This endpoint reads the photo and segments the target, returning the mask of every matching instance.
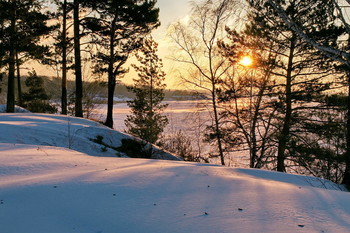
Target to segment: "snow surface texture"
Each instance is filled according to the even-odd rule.
[[[230,233],[265,232],[292,233],[296,232],[335,233],[350,232],[350,193],[341,191],[339,186],[331,182],[317,178],[250,169],[237,169],[218,166],[176,161],[102,157],[107,155],[114,156],[115,151],[101,153],[100,146],[89,139],[102,134],[105,143],[110,142],[117,146],[121,139],[129,136],[109,129],[95,122],[79,118],[42,114],[23,113],[19,114],[0,114],[0,233],[173,233]],[[72,149],[64,148],[69,144]]]
[[[99,123],[85,119],[61,115],[44,114],[24,113],[20,114],[14,113],[0,114],[0,142],[39,145],[44,145],[68,148],[94,156],[125,156],[125,155],[111,148],[121,146],[121,140],[125,138],[132,138],[131,136],[108,128]],[[179,160],[180,159],[168,153],[162,151],[155,147],[156,152],[153,157],[155,159]],[[102,144],[95,140],[102,135]]]
[[[346,192],[313,187],[319,181],[314,178],[248,169],[236,169],[210,165],[159,160],[101,157],[95,157],[67,149],[44,146],[18,145],[2,143],[0,149],[0,233],[109,233],[124,232],[169,233],[176,232],[180,233],[271,232],[350,232],[350,194]]]

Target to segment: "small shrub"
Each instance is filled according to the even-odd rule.
[[[97,135],[96,138],[91,139],[90,137],[90,139],[91,141],[103,146],[102,148],[101,146],[101,152],[107,152],[108,148],[114,149],[115,151],[115,148],[103,142],[104,137],[101,135]]]
[[[118,151],[123,153],[130,157],[135,158],[151,158],[152,153],[152,149],[147,149],[147,146],[148,144],[138,140],[134,139],[122,139],[122,144],[120,147],[116,148]]]
[[[95,139],[92,139],[92,141],[101,145],[104,145],[103,140],[103,136],[101,135],[97,135]]]
[[[180,130],[171,135],[169,135],[162,137],[162,138],[158,144],[162,149],[164,149],[181,157],[186,161],[198,162],[201,160],[197,157],[196,157],[195,153],[191,144],[191,138],[190,138]]]

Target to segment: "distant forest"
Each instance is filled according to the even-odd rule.
[[[86,94],[92,95],[95,102],[102,103],[107,101],[107,90],[105,82],[96,81],[90,82],[84,82],[84,87],[90,91]],[[59,103],[61,96],[61,78],[42,76],[44,80],[44,84],[43,86],[52,101]],[[186,90],[179,90],[165,89],[165,100],[192,100],[201,99],[206,98],[196,91]],[[115,90],[115,97],[121,101],[134,98],[134,93],[127,90],[128,85],[123,83],[117,83]],[[6,104],[6,97],[7,93],[6,89],[7,83],[7,78],[4,74],[3,80],[0,84],[0,104]],[[67,80],[68,91],[68,95],[73,96],[75,88],[75,80]],[[29,88],[25,85],[25,81],[28,76],[24,76],[21,81],[23,89],[23,92],[27,92]]]

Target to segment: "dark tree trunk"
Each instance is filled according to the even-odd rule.
[[[15,4],[13,4],[13,8],[11,12],[12,16],[10,28],[11,32],[11,35],[9,47],[10,52],[9,53],[9,62],[8,79],[8,83],[7,102],[7,106],[6,111],[9,113],[13,113],[15,110],[15,59],[15,43],[14,38],[16,31],[16,11]]]
[[[17,77],[18,99],[18,104],[19,106],[23,106],[22,93],[21,81],[20,68],[20,63],[18,55],[18,53],[16,50],[16,63]]]
[[[261,85],[259,92],[257,96],[257,101],[255,102],[255,106],[253,106],[254,114],[251,120],[252,121],[251,130],[251,134],[250,132],[251,138],[251,149],[250,147],[251,153],[250,164],[250,168],[259,168],[260,166],[259,162],[258,161],[258,148],[257,141],[256,132],[258,121],[260,110],[260,108],[263,96],[266,86],[265,82],[262,87]],[[251,94],[251,99],[253,96],[251,92]]]
[[[67,114],[67,31],[66,33],[67,27],[67,0],[64,0],[63,7],[63,14],[62,43],[62,82],[61,87],[62,85],[61,102],[61,113],[65,115]]]
[[[109,76],[108,81],[108,102],[107,111],[107,115],[105,123],[105,125],[111,128],[113,128],[113,114],[114,96],[114,92],[116,85],[116,83],[115,78]]]
[[[75,66],[74,64],[75,69],[76,83],[76,89],[75,110],[75,116],[78,117],[83,117],[82,101],[83,93],[82,81],[81,60],[80,39],[80,32],[79,27],[80,29],[79,10],[79,0],[74,0],[74,40],[75,62]]]
[[[281,172],[285,172],[286,171],[285,166],[285,157],[286,159],[285,153],[289,139],[290,129],[291,125],[292,109],[292,76],[293,62],[295,46],[296,40],[294,36],[291,40],[289,57],[288,58],[288,64],[286,78],[286,85],[285,89],[286,105],[285,114],[283,123],[283,127],[279,137],[278,143],[277,166],[277,171]]]
[[[223,148],[222,147],[221,131],[220,130],[219,119],[218,115],[216,98],[215,91],[215,85],[216,84],[212,83],[212,100],[214,117],[215,131],[216,138],[218,145],[219,154],[221,162],[221,165],[225,165]]]
[[[115,28],[116,16],[112,22],[112,25],[110,35],[110,40],[109,42],[110,46],[109,51],[110,57],[109,55],[108,75],[108,96],[107,115],[105,123],[105,125],[111,128],[113,128],[113,113],[114,97],[114,93],[116,85],[116,78],[114,72],[114,59],[115,61],[114,52],[114,48],[115,32]]]
[[[345,161],[345,170],[344,177],[342,183],[350,187],[350,71],[347,72],[348,86],[348,91],[347,106],[347,110],[346,129],[346,142]]]

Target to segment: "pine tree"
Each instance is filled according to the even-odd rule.
[[[165,74],[162,70],[162,61],[158,57],[156,53],[157,51],[157,43],[150,39],[145,39],[142,44],[141,52],[135,55],[140,64],[139,66],[135,65],[132,67],[138,72],[139,79],[134,80],[134,85],[129,89],[137,95],[134,100],[128,102],[128,105],[131,109],[132,115],[128,115],[125,121],[127,128],[127,132],[140,138],[149,143],[156,143],[168,122],[167,116],[162,115],[162,112],[167,105],[161,103],[164,98],[164,91],[165,87],[164,80]]]
[[[54,27],[47,26],[47,22],[50,18],[48,14],[42,12],[42,2],[38,0],[26,0],[20,1],[16,0],[10,1],[0,0],[0,7],[2,10],[0,17],[0,56],[3,56],[2,64],[8,65],[8,82],[7,105],[7,112],[13,112],[15,104],[15,78],[16,62],[17,64],[17,70],[19,75],[19,65],[30,59],[35,59],[43,62],[48,52],[48,47],[46,46],[40,45],[40,39],[51,31]]]
[[[89,3],[91,8],[97,11],[99,17],[91,17],[85,20],[85,26],[91,30],[99,52],[94,56],[95,64],[95,72],[108,75],[108,98],[107,115],[105,123],[106,126],[113,128],[113,115],[114,93],[118,77],[122,78],[124,74],[129,71],[123,67],[132,52],[136,50],[140,46],[139,41],[140,38],[150,33],[150,31],[159,26],[159,9],[155,7],[156,0],[147,1],[145,0],[103,0],[101,1],[92,1]]]
[[[88,59],[82,59],[83,54],[82,52],[90,51],[92,47],[88,47],[94,42],[89,41],[89,34],[90,32],[84,25],[85,20],[87,20],[88,16],[82,16],[80,12],[89,10],[92,11],[91,6],[92,0],[77,0],[70,2],[66,0],[54,0],[58,8],[56,15],[60,28],[55,33],[54,37],[55,41],[54,47],[54,53],[55,57],[53,63],[56,67],[61,64],[62,81],[61,84],[61,104],[62,114],[67,114],[68,109],[67,88],[67,75],[68,69],[74,69],[75,77],[75,84],[74,99],[74,105],[75,105],[73,114],[78,117],[83,117],[85,109],[84,108],[83,98],[85,94],[83,84],[82,62]],[[70,27],[73,27],[73,37],[69,37]],[[70,55],[70,51],[73,51],[74,60]],[[74,62],[74,65],[69,64]]]
[[[61,98],[61,113],[66,115],[68,106],[67,99],[67,46],[67,17],[68,12],[67,7],[67,0],[64,0],[63,4],[62,5],[62,21],[63,19],[62,28],[62,36],[61,34],[62,42],[62,71]]]
[[[74,39],[74,55],[75,64],[74,62],[75,76],[75,83],[76,87],[75,94],[75,116],[78,117],[83,117],[83,109],[82,105],[83,91],[82,71],[81,56],[81,51],[80,36],[81,38],[80,29],[80,20],[79,16],[80,4],[80,0],[74,0],[73,5],[73,9]]]
[[[288,15],[288,9],[285,8],[285,1],[277,0],[248,0],[252,5],[259,6],[271,6],[274,10],[273,14],[278,16],[283,22],[287,26],[295,33],[297,37],[301,39],[327,57],[333,60],[340,67],[344,74],[345,81],[348,89],[348,93],[346,125],[346,152],[344,153],[345,171],[343,179],[343,183],[350,186],[350,71],[349,39],[343,42],[344,38],[349,38],[350,30],[348,19],[346,16],[346,10],[350,4],[350,0],[342,1],[335,1],[323,0],[323,6],[316,6],[308,4],[307,9],[319,9],[324,10],[317,15],[319,17],[310,18],[309,21],[312,21],[315,28],[325,25],[341,25],[344,29],[344,33],[338,38],[340,43],[326,44],[322,41],[322,37],[316,37],[312,34],[308,33],[308,29],[301,25]],[[329,34],[323,34],[323,39],[329,37]]]
[[[273,70],[277,85],[274,91],[279,101],[276,106],[279,114],[276,119],[277,130],[276,139],[278,143],[277,148],[277,171],[286,171],[286,160],[289,159],[294,162],[295,154],[291,153],[292,148],[295,144],[295,140],[299,140],[304,136],[300,132],[300,123],[309,119],[306,117],[307,109],[306,104],[317,100],[320,96],[331,84],[325,82],[325,77],[334,74],[334,70],[330,60],[303,40],[292,30],[274,13],[274,9],[270,5],[257,4],[253,4],[255,8],[253,12],[252,24],[248,28],[247,33],[266,38],[274,43],[273,51],[277,57],[277,68]],[[293,19],[299,25],[306,29],[310,35],[317,39],[324,44],[333,45],[337,43],[337,37],[343,33],[343,29],[339,27],[334,23],[327,23],[328,19],[321,17],[329,14],[325,7],[328,2],[321,0],[304,1],[298,0],[284,1],[284,6],[289,17]]]
[[[71,38],[68,37],[68,30],[67,30],[70,26],[68,23],[71,18],[69,14],[72,9],[72,4],[67,2],[67,0],[55,0],[55,2],[58,7],[55,18],[59,21],[58,25],[61,26],[55,30],[53,37],[55,41],[53,48],[54,52],[53,51],[54,58],[53,56],[54,61],[52,62],[55,67],[60,67],[62,81],[61,79],[61,114],[66,115],[68,110],[67,89],[67,76],[69,60],[68,53],[72,46],[70,42]]]

